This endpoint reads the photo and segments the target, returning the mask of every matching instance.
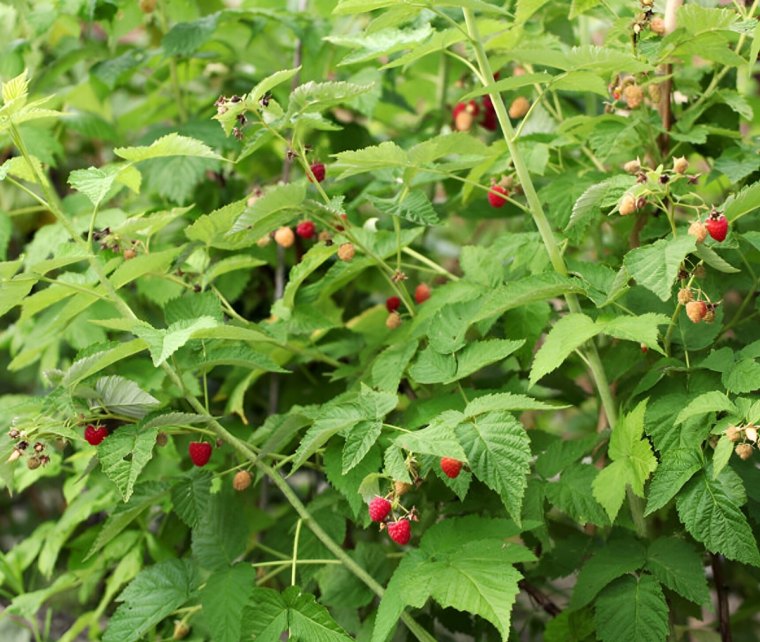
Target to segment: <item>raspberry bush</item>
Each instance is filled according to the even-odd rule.
[[[0,357],[4,370],[0,392],[0,639],[62,642],[163,640],[442,641],[757,639],[760,566],[760,475],[757,452],[760,417],[760,132],[757,125],[758,1],[676,0],[403,0],[75,0],[40,3],[17,0],[0,6],[5,41],[0,52]]]

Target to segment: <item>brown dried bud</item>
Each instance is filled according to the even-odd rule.
[[[646,197],[642,196],[640,196],[636,201],[636,209],[640,209],[646,206],[647,202]]]
[[[33,447],[35,452],[39,453],[45,450],[45,445],[41,442],[36,442]]]
[[[698,279],[703,279],[706,275],[706,270],[704,266],[700,264],[695,267],[693,271],[694,276]]]
[[[122,255],[125,260],[129,260],[134,259],[137,255],[137,251],[133,248],[127,248],[123,250]]]
[[[271,238],[268,234],[258,239],[256,243],[258,247],[262,248],[266,247],[270,244],[271,240]]]
[[[684,305],[688,303],[693,300],[692,292],[690,288],[683,288],[679,290],[677,297],[678,303]]]
[[[689,164],[687,160],[684,156],[673,158],[673,171],[678,174],[684,174],[688,170]]]
[[[181,640],[185,638],[190,633],[190,629],[186,623],[182,621],[175,621],[175,622],[172,640]]]
[[[509,108],[508,112],[510,119],[518,119],[524,117],[530,109],[530,101],[526,98],[522,96],[519,96],[514,99]]]
[[[705,313],[703,319],[704,323],[713,323],[715,319],[715,305],[707,304]]]
[[[242,470],[237,472],[233,478],[232,484],[234,489],[239,492],[246,490],[251,484],[252,480],[252,476],[247,470]]]
[[[745,427],[745,436],[747,440],[753,442],[753,443],[757,442],[758,436],[758,432],[757,428],[753,425],[749,425]]]
[[[139,7],[142,12],[146,14],[152,13],[156,9],[157,0],[139,0]]]
[[[752,455],[753,451],[753,447],[750,444],[744,443],[743,444],[739,444],[735,447],[735,451],[738,456],[743,460],[749,459]]]
[[[641,169],[640,161],[637,157],[637,159],[629,161],[624,164],[623,168],[627,173],[634,174],[638,173]]]
[[[19,438],[21,434],[19,430],[18,430],[14,428],[10,430],[9,430],[8,434],[9,438],[14,439],[14,440]]]
[[[41,463],[40,459],[36,456],[32,456],[27,459],[27,465],[28,469],[33,470],[34,470],[40,467]]]
[[[400,481],[394,481],[394,491],[395,495],[399,497],[405,494],[413,488],[411,484]]]
[[[342,243],[339,247],[337,252],[339,259],[346,262],[350,261],[354,258],[355,254],[355,249],[352,243]]]
[[[649,23],[650,30],[654,33],[658,35],[665,35],[665,24],[663,18],[658,16],[654,16]]]
[[[160,447],[164,447],[168,444],[169,438],[167,433],[163,432],[159,432],[156,437],[156,445]]]
[[[694,237],[697,243],[702,243],[708,235],[708,231],[705,225],[700,221],[694,221],[690,226],[688,230],[688,234]]]

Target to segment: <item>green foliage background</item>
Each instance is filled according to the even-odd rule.
[[[679,640],[699,631],[708,639],[755,640],[759,570],[760,486],[756,449],[760,382],[760,163],[757,122],[758,2],[687,1],[675,12],[675,30],[663,35],[657,22],[674,2],[519,0],[331,0],[222,2],[218,0],[14,0],[0,5],[2,104],[0,111],[0,440],[0,635],[3,639],[126,642],[174,639],[221,642],[288,639],[315,642],[410,640]],[[414,517],[411,544],[399,548],[368,516],[367,503],[377,495],[390,497],[396,518]],[[269,238],[279,228],[313,220],[322,236],[281,248]],[[714,211],[727,217],[728,237],[698,242],[688,229]],[[202,438],[216,446],[206,468],[192,467],[187,445]],[[709,304],[713,321],[690,322],[684,308],[685,293]],[[452,108],[472,100],[478,111],[469,131],[456,131]],[[96,448],[83,439],[85,424],[106,425],[110,435]],[[509,200],[497,209],[486,198],[495,181],[509,185]],[[456,480],[442,474],[441,456],[465,462]],[[400,327],[387,327],[389,296],[399,297]],[[252,486],[234,491],[233,475],[250,470]],[[508,109],[519,96],[531,104],[524,117]],[[314,162],[326,163],[327,179],[314,182]],[[423,304],[414,299],[420,283],[433,291]],[[625,198],[638,204],[631,216],[619,214]],[[348,262],[337,255],[349,242],[357,254]],[[749,456],[737,457],[734,432]],[[641,105],[625,104],[633,86]]]

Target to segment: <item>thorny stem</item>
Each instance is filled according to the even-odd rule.
[[[171,382],[179,389],[185,400],[198,414],[207,418],[207,422],[219,439],[227,443],[243,457],[249,460],[267,477],[271,480],[314,534],[336,558],[342,562],[343,566],[360,580],[379,597],[383,597],[384,589],[372,576],[346,553],[314,519],[312,515],[280,473],[275,471],[258,457],[257,449],[229,432],[217,419],[210,415],[202,403],[187,391],[179,374],[167,363],[162,363],[162,368]],[[85,250],[91,267],[105,289],[109,299],[125,319],[136,320],[137,316],[128,304],[121,298],[88,244],[76,230],[58,205],[58,198],[33,162],[15,125],[10,124],[10,132],[14,145],[18,148],[33,171],[46,196],[48,203],[29,190],[41,203],[47,206],[75,243]],[[435,642],[434,638],[407,612],[403,612],[400,617],[411,633],[421,642]]]

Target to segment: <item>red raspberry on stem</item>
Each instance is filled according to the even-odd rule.
[[[725,216],[716,211],[713,211],[708,219],[705,223],[708,232],[713,239],[721,243],[726,238],[728,227],[728,222]]]
[[[320,162],[310,164],[310,168],[313,175],[317,182],[321,183],[325,179],[326,173],[326,168],[324,164]],[[310,182],[313,182],[311,176],[309,176]]]
[[[488,200],[490,205],[495,208],[500,208],[507,203],[507,198],[509,195],[509,191],[499,184],[495,184],[490,189],[488,193]]]
[[[204,442],[190,442],[188,450],[190,458],[195,466],[201,467],[207,465],[212,453],[212,447],[210,443]]]
[[[304,239],[310,239],[314,236],[316,231],[316,227],[314,223],[310,220],[306,220],[298,224],[296,228],[296,234],[300,237]]]
[[[421,283],[416,287],[414,295],[417,304],[421,304],[430,298],[431,294],[430,288],[426,283]]]
[[[370,519],[374,522],[383,522],[390,513],[392,507],[390,501],[382,497],[377,496],[371,500],[369,504],[369,513]]]
[[[410,541],[411,535],[411,526],[408,520],[403,519],[398,521],[388,523],[387,526],[388,534],[393,541],[400,545],[406,545]]]
[[[399,297],[395,296],[391,296],[386,299],[386,308],[389,313],[397,311],[401,305],[401,301]]]
[[[440,461],[440,467],[446,476],[453,479],[459,476],[463,465],[462,462],[453,458],[446,457],[442,457]]]
[[[473,125],[475,117],[479,114],[479,108],[477,104],[473,99],[467,102],[460,102],[456,104],[452,111],[454,127],[457,131],[469,131]]]
[[[87,425],[84,432],[84,437],[89,444],[93,446],[98,446],[108,436],[109,432],[105,426],[101,426]]]

